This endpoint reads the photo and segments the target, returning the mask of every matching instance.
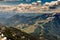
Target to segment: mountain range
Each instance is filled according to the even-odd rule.
[[[25,15],[21,14],[23,15],[17,14],[16,14],[8,18],[2,18],[0,19],[2,24],[9,26],[11,26],[18,29],[30,34],[31,34],[37,37],[43,37],[49,40],[60,40],[60,30],[59,32],[60,28],[60,13],[55,13],[57,14],[50,13],[52,14],[40,14],[36,15],[30,14],[23,14]],[[28,15],[30,16],[27,16]],[[5,19],[5,20],[4,21],[4,19]]]

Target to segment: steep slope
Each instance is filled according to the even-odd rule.
[[[55,40],[59,40],[60,40],[60,30],[59,32],[60,28],[60,20],[59,22],[60,18],[60,14],[56,14],[54,19],[50,22],[49,22],[44,25],[45,30],[44,30],[47,36],[48,35],[51,37],[49,39],[48,36],[47,37],[48,39],[53,40],[54,40],[53,36],[55,36]],[[57,38],[58,38],[59,39],[57,39]]]
[[[4,34],[5,37],[7,37],[7,40],[39,40],[39,38],[33,36],[34,35],[29,34],[22,31],[12,27],[7,27],[7,26],[0,24],[0,34],[2,33],[2,34]],[[1,35],[0,36],[1,36]]]
[[[40,37],[46,38],[48,40],[60,40],[60,30],[59,32],[60,28],[60,13],[55,14],[54,15],[52,14],[45,14],[38,16],[37,16],[31,19],[35,20],[34,23],[35,21],[35,23],[31,25],[27,25],[30,26],[22,29],[22,30],[28,33],[31,33],[32,35],[42,38]],[[18,26],[17,28],[19,29]],[[33,20],[31,20],[31,21],[32,21]],[[21,27],[21,26],[20,25],[20,27]],[[41,40],[42,40],[43,39],[41,39]]]
[[[59,31],[60,30],[60,21],[59,20],[60,20],[60,14],[58,13],[54,15],[52,15],[52,17],[51,16],[45,19],[45,20],[42,20],[41,21],[40,20],[38,21],[39,23],[38,24],[39,24],[39,27],[36,28],[35,31],[32,33],[33,35],[39,36],[41,40],[42,40],[42,38],[46,38],[47,40],[60,40],[60,31]],[[40,29],[40,30],[37,30]],[[51,19],[53,19],[51,20]],[[41,27],[39,28],[39,27]],[[42,23],[41,23],[42,22]]]

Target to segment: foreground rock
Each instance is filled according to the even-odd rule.
[[[24,32],[22,32],[22,31],[12,27],[8,27],[1,25],[0,26],[0,31],[7,39],[5,40],[40,40],[38,38],[31,35]],[[2,40],[4,39],[2,38],[1,38]]]

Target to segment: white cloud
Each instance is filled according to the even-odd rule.
[[[50,5],[48,6],[58,5],[58,1],[50,1],[52,2],[47,2],[43,5]]]
[[[60,1],[60,0],[56,0],[59,1]]]

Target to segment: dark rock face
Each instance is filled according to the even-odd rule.
[[[24,32],[15,28],[11,27],[7,27],[3,25],[0,25],[0,32],[4,34],[4,36],[8,37],[7,38],[7,40],[38,40],[40,39],[33,36],[30,34]],[[3,28],[4,28],[4,29],[3,30]]]
[[[44,29],[46,36],[45,37],[49,40],[60,40],[60,30],[59,32],[60,28],[60,20],[59,22],[60,18],[60,14],[58,14],[54,15],[55,18],[51,21],[45,24],[44,27],[46,29]]]

